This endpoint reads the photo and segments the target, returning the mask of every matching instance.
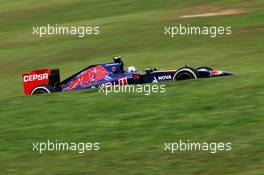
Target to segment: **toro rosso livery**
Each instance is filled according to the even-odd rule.
[[[93,88],[94,87],[113,85],[141,84],[148,83],[154,83],[166,81],[174,81],[192,79],[203,78],[207,78],[219,76],[225,76],[232,75],[232,73],[215,70],[208,67],[200,67],[196,69],[187,66],[180,68],[176,70],[162,70],[158,71],[157,69],[145,69],[143,74],[138,71],[133,65],[124,70],[124,65],[120,57],[115,57],[111,63],[101,64],[89,66],[66,79],[62,81],[60,81],[59,69],[49,69],[35,70],[29,73],[23,74],[24,93],[28,95],[66,91],[72,90]]]

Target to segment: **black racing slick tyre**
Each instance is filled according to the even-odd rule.
[[[46,85],[40,85],[42,86],[38,86],[32,90],[31,95],[42,94],[50,94],[54,92],[55,92],[55,90],[52,86]]]
[[[197,74],[196,70],[190,67],[183,67],[179,69],[178,69],[174,75],[173,80],[174,81],[185,80],[192,79],[196,79],[198,78],[198,74]]]

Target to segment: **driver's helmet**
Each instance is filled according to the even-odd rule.
[[[127,66],[126,72],[131,73],[136,73],[138,71],[135,66],[129,66],[128,68]]]

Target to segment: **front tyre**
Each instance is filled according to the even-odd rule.
[[[52,94],[50,93],[55,92],[55,90],[52,86],[46,85],[40,85],[42,86],[38,86],[32,90],[31,95],[42,94]]]
[[[184,67],[179,69],[178,69],[174,75],[173,80],[174,81],[185,80],[192,79],[196,79],[198,78],[198,74],[197,74],[196,70],[190,67]]]

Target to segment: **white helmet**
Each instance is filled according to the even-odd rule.
[[[136,72],[138,70],[134,67],[136,66],[131,66],[127,67],[127,70],[126,71],[130,73]]]

